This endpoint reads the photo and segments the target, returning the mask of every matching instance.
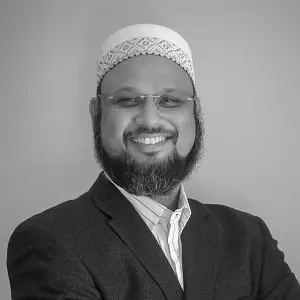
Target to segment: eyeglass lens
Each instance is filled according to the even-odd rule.
[[[129,93],[116,93],[109,98],[112,109],[122,111],[134,111],[139,109],[144,106],[146,100],[150,97],[150,101],[155,101],[156,106],[159,110],[170,111],[177,111],[185,108],[191,102],[189,97],[181,93],[164,94],[156,96],[146,95],[140,95]]]

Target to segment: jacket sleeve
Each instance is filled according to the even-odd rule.
[[[56,236],[47,229],[38,227],[31,224],[22,223],[15,230],[11,236],[8,244],[7,257],[7,266],[11,290],[11,296],[12,300],[35,300],[39,299],[52,300],[56,299],[65,300],[98,300],[102,299],[100,294],[95,287],[93,279],[84,264],[72,249]]]
[[[260,225],[263,238],[263,248],[261,268],[258,293],[257,299],[262,300],[300,300],[300,287],[299,283],[286,262],[285,261],[283,252],[280,251],[277,246],[277,241],[273,239],[269,230],[263,220],[259,218]]]

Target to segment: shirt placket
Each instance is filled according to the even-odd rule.
[[[179,281],[183,289],[183,277],[181,269],[180,255],[179,238],[179,225],[180,213],[176,212],[172,215],[172,216],[170,220],[170,229],[168,237],[168,244],[170,249],[170,253],[173,263],[174,261],[176,273]]]

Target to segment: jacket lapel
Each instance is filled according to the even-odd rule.
[[[108,224],[124,242],[160,287],[167,298],[171,300],[182,299],[183,292],[176,276],[168,261],[153,235],[145,223],[132,205],[119,191],[106,177],[102,171],[90,190],[99,209],[112,217]]]
[[[206,206],[197,201],[189,199],[192,214],[181,235],[182,245],[184,288],[185,299],[187,300],[200,299],[198,300],[210,299],[214,288],[218,264],[220,258],[222,241],[222,229],[216,220],[214,216]]]

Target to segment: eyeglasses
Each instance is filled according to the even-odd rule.
[[[132,112],[140,110],[145,104],[147,98],[152,98],[158,110],[163,111],[167,111],[172,112],[179,111],[183,110],[189,106],[192,101],[195,101],[199,98],[196,96],[190,97],[180,92],[175,92],[159,95],[143,95],[124,91],[120,91],[122,92],[117,92],[112,95],[105,96],[101,94],[97,94],[98,98],[107,100],[107,105],[112,109],[117,111]]]

